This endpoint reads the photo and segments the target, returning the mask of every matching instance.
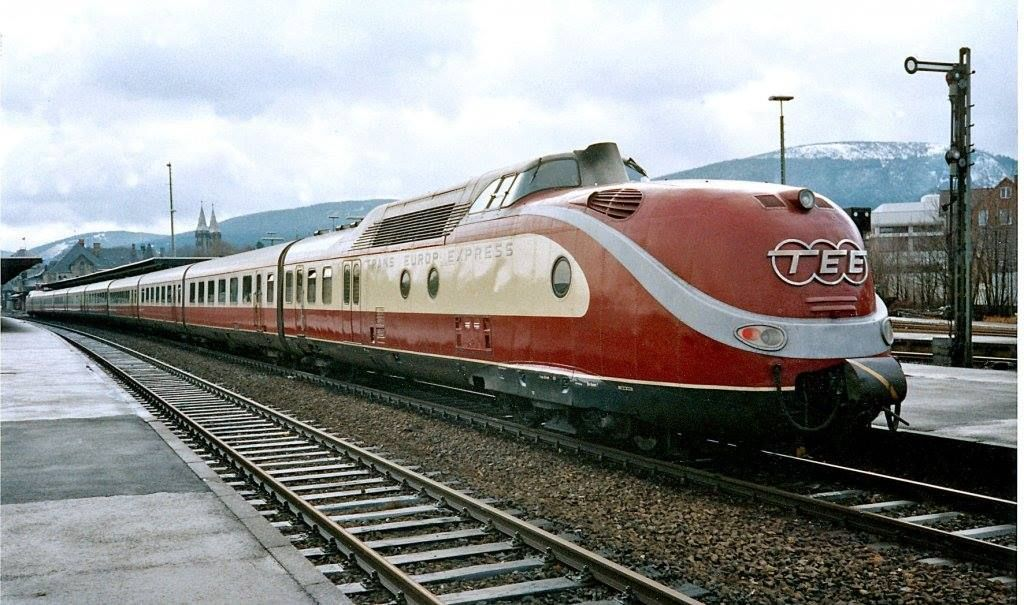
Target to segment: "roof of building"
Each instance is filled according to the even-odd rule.
[[[57,289],[85,285],[97,282],[139,275],[159,270],[208,260],[208,257],[153,257],[147,259],[78,277],[48,283],[43,286],[47,289]]]
[[[942,217],[939,204],[939,198],[937,194],[924,196],[920,202],[898,203],[885,203],[878,206],[872,213],[872,227],[915,225],[930,225],[942,222]]]
[[[4,285],[22,272],[38,264],[43,260],[39,257],[13,256],[0,259],[0,279]]]

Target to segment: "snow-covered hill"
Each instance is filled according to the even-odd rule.
[[[948,186],[948,170],[944,158],[946,145],[914,142],[839,142],[797,146],[786,149],[787,184],[809,187],[824,194],[843,206],[862,206],[873,207],[886,202],[914,202],[924,195]],[[702,178],[777,182],[779,178],[779,152],[776,150],[751,157],[712,164],[663,176],[658,179],[683,179]],[[973,156],[972,181],[974,187],[993,187],[1004,177],[1016,175],[1017,161],[1011,158],[977,150]]]

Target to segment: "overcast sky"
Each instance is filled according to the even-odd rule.
[[[337,200],[408,196],[432,190],[520,160],[612,139],[655,175],[769,151],[778,146],[777,104],[767,102],[769,94],[796,95],[786,107],[787,145],[854,140],[946,142],[949,137],[947,92],[941,74],[905,74],[904,57],[953,62],[961,45],[973,51],[974,139],[979,149],[1017,157],[1017,3],[1012,1],[840,2],[731,1],[487,2],[40,2],[4,2],[0,14],[2,42],[0,161],[2,182],[0,247],[11,250],[87,231],[121,229],[168,233],[166,163],[173,162],[177,233],[194,230],[201,200],[216,203],[218,218]]]

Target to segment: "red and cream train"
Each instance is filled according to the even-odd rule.
[[[260,350],[322,368],[367,370],[484,391],[530,417],[650,447],[677,433],[755,440],[864,427],[880,413],[895,414],[907,390],[904,374],[890,353],[892,330],[884,304],[875,294],[859,233],[843,210],[810,190],[763,183],[698,181],[631,182],[615,144],[601,143],[573,152],[547,156],[490,173],[445,190],[377,207],[356,227],[149,274],[60,290],[32,292],[27,305],[31,314],[101,317],[128,325],[157,327],[223,345]]]

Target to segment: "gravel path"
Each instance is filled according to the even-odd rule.
[[[257,375],[250,369],[206,358],[170,346],[120,334],[111,337],[261,402],[279,407],[304,420],[314,420],[335,434],[382,446],[392,455],[443,473],[443,478],[525,512],[525,518],[544,518],[576,536],[580,544],[675,587],[688,582],[710,591],[699,599],[709,603],[1015,603],[1015,589],[989,579],[1003,574],[985,566],[967,563],[937,566],[917,562],[938,553],[878,543],[878,538],[798,516],[782,510],[694,488],[662,484],[507,438],[452,425],[281,377]]]

